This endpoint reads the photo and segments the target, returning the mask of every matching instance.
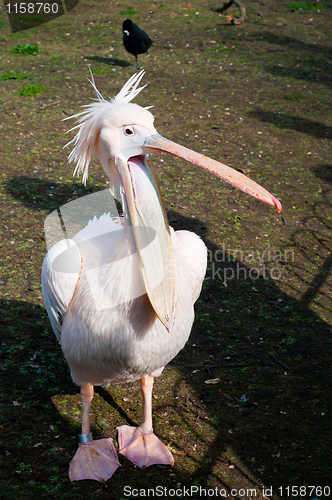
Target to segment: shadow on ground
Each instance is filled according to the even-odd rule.
[[[97,62],[108,65],[122,67],[129,67],[130,65],[131,64],[126,61],[121,59],[114,58],[110,58],[97,56],[84,56],[85,59],[92,61]]]
[[[296,116],[283,112],[279,112],[265,111],[257,109],[250,112],[249,115],[262,121],[263,122],[270,123],[281,129],[289,129],[298,131],[298,132],[313,136],[317,138],[328,139],[332,140],[332,127],[312,120]]]
[[[290,77],[298,80],[309,81],[315,81],[328,87],[331,87],[332,78],[332,70],[330,62],[330,48],[319,44],[305,43],[291,36],[278,35],[272,32],[266,31],[262,31],[251,36],[256,36],[264,41],[274,45],[285,47],[286,51],[293,50],[300,54],[299,64],[295,67],[287,67],[287,63],[276,65],[269,65],[265,67],[266,71],[274,75],[285,77]]]

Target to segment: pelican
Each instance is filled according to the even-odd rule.
[[[153,432],[152,417],[152,395],[153,381],[184,346],[190,334],[194,318],[194,304],[199,296],[207,265],[207,250],[204,243],[196,234],[186,231],[174,231],[169,225],[158,182],[149,159],[149,152],[163,151],[177,156],[206,169],[240,189],[281,210],[281,203],[263,188],[242,174],[220,163],[170,141],[158,134],[154,126],[154,118],[149,110],[131,102],[144,87],[137,88],[145,71],[131,77],[116,96],[107,100],[99,93],[92,76],[91,83],[97,95],[95,102],[86,105],[84,111],[71,117],[76,119],[77,134],[68,144],[74,145],[68,161],[76,163],[75,174],[83,173],[83,182],[87,180],[91,155],[96,154],[110,181],[109,189],[113,197],[121,202],[124,216],[110,216],[105,205],[105,214],[94,218],[72,238],[59,240],[47,253],[42,267],[42,288],[45,305],[52,326],[70,368],[73,381],[80,387],[82,403],[82,431],[79,437],[79,447],[69,466],[70,480],[94,479],[104,482],[112,476],[119,465],[117,453],[112,439],[93,440],[90,430],[89,412],[95,386],[106,386],[114,381],[133,382],[140,379],[143,398],[143,419],[138,427],[123,425],[118,428],[119,452],[141,468],[156,464],[174,464],[173,455]],[[58,265],[61,257],[68,271]]]

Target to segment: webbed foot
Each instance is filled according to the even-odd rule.
[[[74,457],[70,463],[69,472],[70,481],[76,481],[86,479],[91,479],[104,482],[112,476],[120,464],[119,464],[116,450],[112,439],[103,439],[80,444],[78,449]]]
[[[132,427],[124,425],[117,429],[118,431],[119,453],[125,456],[136,465],[141,468],[156,464],[173,465],[174,461],[172,454],[169,450],[153,432],[144,432],[138,427]]]

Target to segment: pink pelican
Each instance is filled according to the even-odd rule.
[[[194,318],[194,304],[199,296],[207,265],[207,251],[204,243],[196,234],[186,231],[175,231],[169,226],[159,186],[147,154],[153,150],[164,151],[199,165],[242,190],[281,210],[281,203],[263,188],[242,174],[220,163],[172,142],[159,135],[154,126],[154,118],[149,110],[129,102],[145,87],[137,88],[145,71],[141,71],[130,78],[118,94],[110,100],[105,100],[91,79],[97,98],[82,112],[70,118],[77,118],[77,134],[69,144],[75,144],[68,160],[76,163],[75,173],[83,173],[83,181],[86,182],[91,155],[96,153],[103,168],[110,180],[110,190],[113,196],[122,203],[124,217],[112,217],[106,213],[98,219],[94,218],[71,239],[61,240],[50,249],[44,260],[42,271],[42,286],[45,305],[53,328],[70,368],[73,381],[81,388],[82,408],[82,432],[79,436],[79,447],[70,464],[69,475],[71,480],[92,479],[104,481],[111,477],[119,465],[116,450],[111,439],[93,440],[90,431],[89,411],[93,396],[93,386],[106,386],[113,381],[135,381],[140,379],[143,396],[143,419],[139,427],[121,426],[118,430],[119,452],[141,468],[154,464],[174,464],[172,454],[153,432],[152,419],[152,393],[153,381],[184,346],[190,334]],[[70,249],[71,272],[60,272],[53,263],[60,256]],[[96,299],[103,306],[96,307]]]

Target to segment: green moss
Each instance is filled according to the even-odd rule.
[[[13,54],[34,55],[36,55],[39,53],[39,49],[38,45],[32,45],[28,43],[29,44],[24,45],[18,44],[20,45],[15,46],[13,50],[12,51]]]
[[[136,10],[129,9],[127,10],[121,10],[123,11],[119,12],[119,15],[126,16],[132,16],[138,13],[138,11]]]
[[[323,10],[325,4],[316,2],[299,3],[299,2],[287,6],[286,8],[289,10]]]
[[[9,72],[2,75],[0,75],[0,81],[10,80],[14,80],[27,78],[27,74],[25,73],[16,73],[13,71],[9,71]]]
[[[34,84],[36,85],[25,85],[20,88],[18,92],[18,94],[23,96],[26,97],[33,96],[38,94],[43,91],[48,90],[39,84]]]

